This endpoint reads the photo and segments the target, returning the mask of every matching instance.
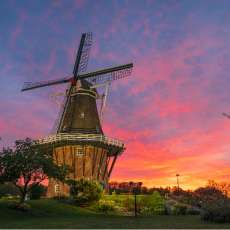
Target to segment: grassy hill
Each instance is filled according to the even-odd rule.
[[[226,228],[230,229],[230,224],[214,224],[202,222],[198,216],[162,216],[144,217],[122,216],[99,214],[84,208],[77,207],[59,202],[54,200],[41,200],[37,201],[30,201],[32,208],[30,212],[21,212],[7,208],[7,201],[0,201],[0,229],[7,228],[111,228],[175,228]]]

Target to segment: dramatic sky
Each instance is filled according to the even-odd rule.
[[[29,137],[36,138],[48,135],[56,118],[59,108],[50,95],[55,92],[61,92],[63,88],[57,87],[50,87],[22,93],[20,90],[24,81],[36,81],[60,78],[71,74],[80,37],[82,32],[92,31],[94,41],[89,62],[88,70],[134,62],[133,76],[112,83],[103,126],[106,135],[123,140],[127,149],[117,162],[111,179],[121,181],[143,181],[146,186],[174,186],[176,182],[175,174],[179,173],[181,186],[185,188],[193,188],[207,184],[207,180],[226,181],[230,176],[230,120],[221,115],[222,111],[230,114],[230,0],[211,0],[207,1],[193,0],[163,0],[137,0],[59,1],[24,1],[2,0],[0,4],[0,134],[1,138],[0,147],[12,145],[15,139]]]

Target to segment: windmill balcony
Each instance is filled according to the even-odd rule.
[[[121,141],[116,139],[110,138],[100,134],[95,134],[69,133],[57,133],[59,134],[52,135],[39,139],[35,141],[35,144],[38,145],[53,147],[57,147],[70,144],[91,144],[95,145],[99,147],[105,147],[109,149],[109,155],[113,156],[116,155],[120,155],[125,149],[124,143]]]

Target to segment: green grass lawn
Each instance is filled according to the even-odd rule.
[[[202,222],[199,216],[164,216],[142,217],[124,216],[120,216],[99,214],[89,210],[62,203],[52,200],[41,200],[37,201],[29,201],[33,209],[29,212],[24,212],[8,209],[6,201],[0,201],[0,228],[175,228],[226,228],[230,229],[230,224],[215,224]]]

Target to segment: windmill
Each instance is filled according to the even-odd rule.
[[[132,63],[86,73],[90,49],[92,45],[92,33],[83,33],[80,42],[73,70],[73,75],[65,78],[55,80],[38,82],[33,83],[29,82],[24,83],[22,91],[26,91],[49,86],[67,83],[68,87],[65,93],[63,106],[61,107],[55,127],[55,132],[48,136],[35,141],[36,144],[45,148],[53,155],[54,161],[58,164],[66,164],[72,169],[68,176],[71,179],[75,179],[85,178],[91,180],[96,180],[106,187],[118,156],[125,151],[124,143],[118,140],[105,136],[103,132],[101,124],[110,86],[113,81],[129,76],[131,73],[133,65]],[[54,180],[50,180],[48,188],[48,197],[56,196],[61,194],[65,195],[70,191],[67,185]],[[100,112],[98,114],[97,99],[101,100]],[[98,88],[104,88],[104,92],[101,94],[98,93]]]

